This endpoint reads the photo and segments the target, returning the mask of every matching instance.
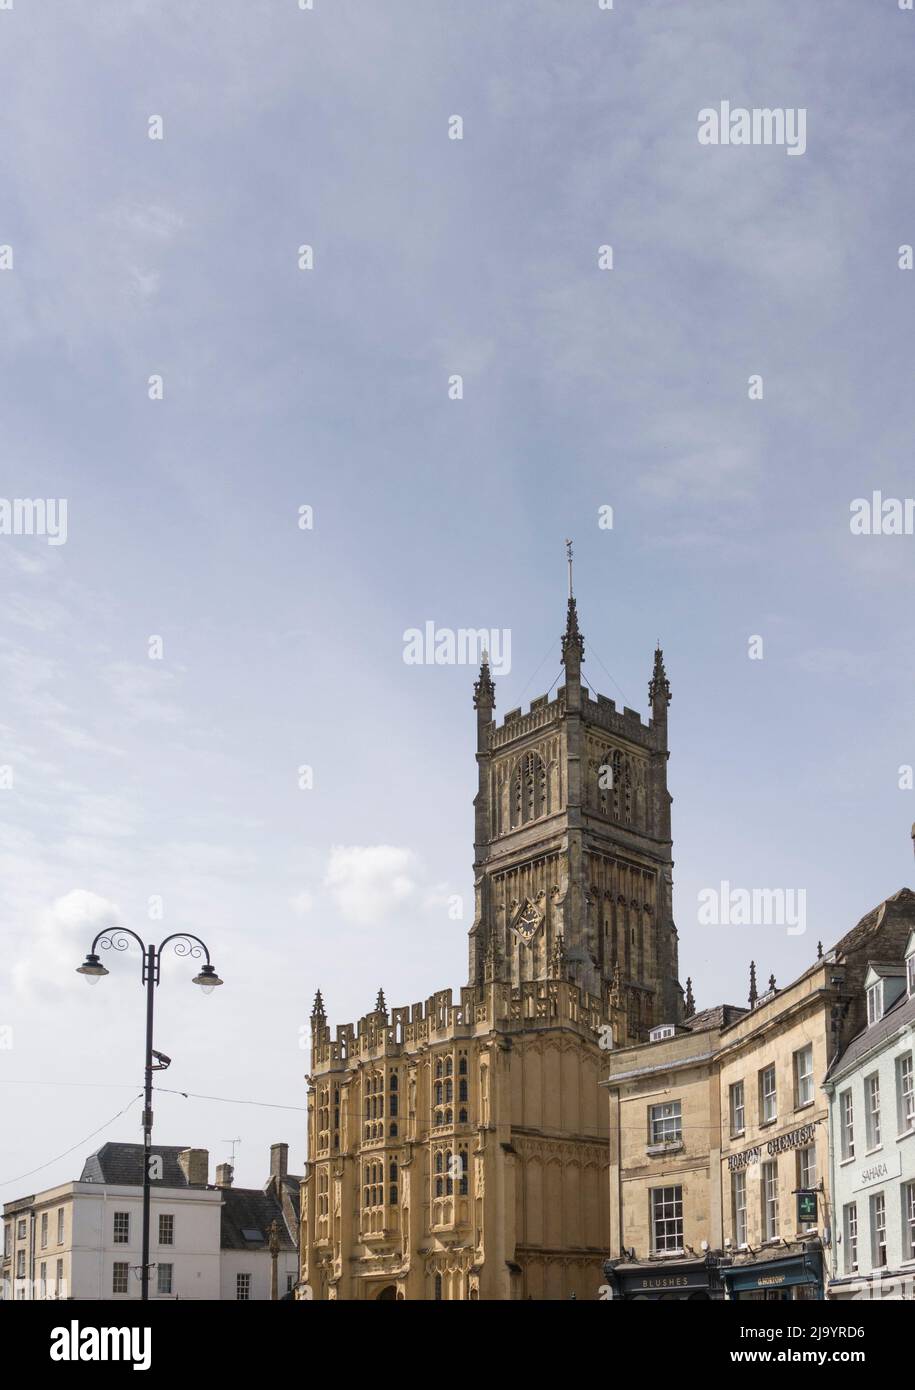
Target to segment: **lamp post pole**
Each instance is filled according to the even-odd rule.
[[[143,1132],[141,1301],[149,1300],[152,1142],[153,1113],[152,1108],[152,1072],[169,1066],[169,1060],[163,1056],[156,1066],[152,1058],[161,1058],[153,1049],[153,1035],[155,990],[159,983],[162,953],[168,943],[174,943],[175,954],[196,959],[205,958],[205,963],[193,981],[207,994],[222,983],[211,963],[208,948],[199,938],[189,933],[175,933],[164,939],[158,949],[152,944],[147,946],[131,928],[116,927],[97,933],[84,963],[78,970],[91,984],[110,973],[100,962],[96,947],[121,951],[128,949],[131,938],[138,943],[143,954],[142,981],[146,988],[146,1015]]]

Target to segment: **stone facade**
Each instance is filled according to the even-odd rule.
[[[633,1260],[654,1261],[657,1276],[689,1250],[707,1255],[730,1298],[824,1297],[824,1252],[832,1247],[834,1228],[827,1097],[822,1087],[830,1064],[859,1032],[865,1019],[864,986],[871,960],[901,960],[915,922],[915,894],[904,888],[869,914],[792,984],[758,995],[753,979],[748,1010],[725,1006],[688,1019],[674,1037],[616,1050],[609,1058],[611,1161],[611,1267]],[[797,1200],[798,1190],[816,1193],[812,1214],[802,1219]],[[625,1267],[608,1275],[622,1285]]]
[[[864,984],[873,996],[866,1026],[833,1063],[825,1084],[830,1106],[834,1242],[830,1254],[830,1298],[911,1300],[915,1295],[915,929],[906,944],[904,957],[873,963]]]
[[[584,645],[571,595],[562,645],[566,684],[496,724],[494,687],[485,657],[476,685],[478,789],[475,801],[475,917],[470,931],[469,980],[456,1004],[449,989],[409,1008],[388,1009],[381,992],[374,1011],[332,1033],[319,991],[312,1016],[308,1170],[302,1192],[302,1296],[320,1299],[438,1299],[595,1298],[609,1239],[604,1108],[600,1088],[609,1046],[642,1039],[657,1021],[677,1022],[683,1011],[673,919],[670,801],[666,783],[668,682],[659,650],[650,686],[652,722],[582,689]]]

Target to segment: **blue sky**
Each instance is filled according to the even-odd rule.
[[[471,5],[240,0],[27,5],[0,14],[0,68],[5,96],[0,244],[14,247],[14,269],[0,272],[0,453],[3,497],[67,497],[68,542],[0,536],[0,760],[15,776],[0,796],[0,1020],[14,1040],[1,1054],[0,1197],[6,1200],[77,1175],[84,1155],[106,1138],[140,1139],[138,1107],[34,1177],[22,1177],[111,1119],[140,1089],[143,1021],[138,958],[125,958],[91,995],[73,972],[97,927],[119,919],[146,936],[187,928],[205,937],[227,986],[203,1001],[174,962],[159,992],[156,1045],[175,1059],[162,1083],[187,1092],[302,1108],[307,1057],[298,1040],[319,984],[334,1024],[369,1010],[380,984],[394,1005],[464,982],[472,897],[473,671],[403,664],[403,630],[426,623],[511,629],[512,671],[496,688],[500,714],[544,692],[557,677],[565,592],[564,537],[575,537],[576,588],[591,686],[644,712],[654,643],[660,636],[672,685],[670,772],[681,968],[701,1004],[745,1001],[750,957],[783,983],[912,875],[913,792],[899,787],[899,767],[914,764],[912,611],[915,537],[850,535],[849,504],[860,495],[913,496],[913,273],[897,269],[898,246],[915,242],[911,157],[914,17],[889,0],[810,7],[632,0]],[[219,1162],[239,1135],[238,1181],[261,1184],[271,1140],[288,1139],[296,1169],[305,1157],[302,1112],[159,1095],[157,1139],[208,1147]],[[807,109],[807,150],[699,146],[696,113],[726,98],[734,105]],[[807,891],[807,932],[698,925],[697,893],[720,883]],[[600,245],[613,245],[614,270],[597,269]],[[314,246],[314,270],[297,269],[303,243]],[[314,767],[314,789],[298,789],[300,765]],[[764,377],[764,399],[747,399],[753,373]],[[164,140],[147,139],[150,116],[162,116]],[[163,376],[164,399],[148,399],[150,375]],[[764,660],[747,658],[752,635],[764,637]],[[149,922],[150,897],[163,898],[164,920]],[[614,507],[613,530],[598,528],[600,506]],[[314,507],[313,531],[296,525],[304,504]]]

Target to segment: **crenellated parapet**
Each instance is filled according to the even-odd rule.
[[[423,1002],[382,1012],[376,1010],[360,1018],[356,1024],[337,1025],[333,1041],[330,1026],[323,1025],[313,1033],[312,1075],[378,1059],[414,1053],[430,1045],[487,1034],[495,1029],[505,1033],[535,1029],[570,1029],[595,1043],[608,1019],[607,1004],[569,981],[540,980],[514,985],[497,981],[460,989],[460,1000],[455,1004],[451,988],[437,992]]]

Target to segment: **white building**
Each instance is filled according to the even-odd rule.
[[[286,1172],[288,1146],[281,1144],[271,1148],[271,1175],[263,1190],[234,1188],[231,1164],[218,1165],[216,1185],[209,1185],[207,1151],[157,1145],[162,1171],[152,1184],[150,1235],[150,1298],[161,1300],[259,1300],[271,1298],[270,1226],[276,1220],[279,1250],[277,1255],[278,1297],[283,1297],[297,1281],[298,1178]],[[75,1299],[119,1302],[139,1299],[142,1250],[142,1144],[108,1143],[87,1159],[79,1179],[5,1205],[0,1299]]]
[[[830,1066],[824,1086],[830,1098],[830,1123],[834,1208],[830,1298],[915,1298],[915,931],[908,939],[903,960],[872,963],[865,980],[868,1025]]]

